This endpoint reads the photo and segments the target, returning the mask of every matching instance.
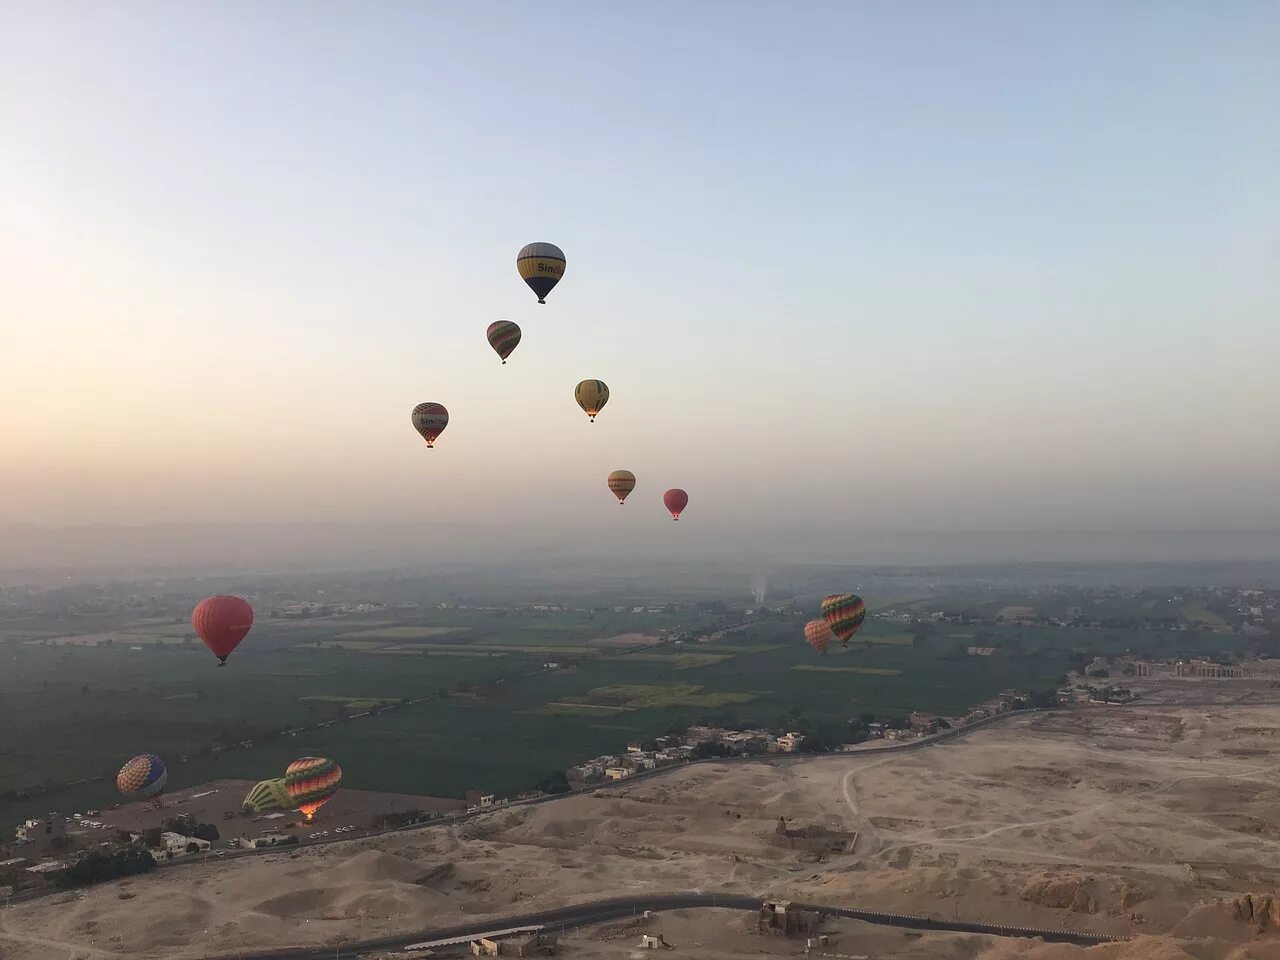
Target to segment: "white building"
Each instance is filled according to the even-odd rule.
[[[161,844],[159,848],[151,851],[155,859],[170,859],[174,857],[185,855],[190,852],[197,853],[207,852],[211,845],[209,841],[197,838],[184,836],[180,834],[166,831],[161,834]],[[195,845],[196,851],[190,850],[191,845]]]
[[[248,838],[240,840],[240,846],[247,848],[260,848],[277,846],[290,840],[289,836],[282,834],[264,834],[256,838]]]

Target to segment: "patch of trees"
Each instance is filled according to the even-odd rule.
[[[435,818],[434,814],[414,808],[403,811],[395,811],[382,814],[375,822],[375,827],[395,829],[401,827],[424,822]]]
[[[830,752],[840,749],[842,738],[820,733],[803,736],[796,747],[796,752],[809,754]]]
[[[569,792],[570,786],[566,774],[561,770],[555,770],[537,782],[537,789],[548,794],[561,794]]]
[[[191,814],[183,814],[177,817],[165,820],[163,829],[186,837],[191,837],[216,843],[220,838],[216,825],[207,823],[197,823]]]
[[[697,744],[694,749],[693,755],[695,759],[725,758],[731,756],[731,751],[729,747],[723,743],[710,741],[705,741]]]
[[[89,885],[147,872],[155,869],[155,861],[145,849],[134,845],[106,854],[93,851],[87,853],[58,876],[56,882],[58,886],[65,888]]]
[[[1056,695],[1053,691],[1043,690],[1039,691],[1033,691],[1028,698],[1028,705],[1035,708],[1045,708],[1057,706]]]

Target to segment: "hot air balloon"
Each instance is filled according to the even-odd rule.
[[[517,265],[520,276],[538,297],[538,302],[545,304],[545,298],[564,275],[566,264],[565,255],[556,245],[544,242],[530,243],[522,248],[517,257]]]
[[[820,654],[824,654],[829,644],[835,637],[830,627],[824,619],[815,619],[805,624],[804,631],[806,641]]]
[[[666,491],[663,496],[663,502],[666,508],[671,513],[673,520],[678,521],[680,514],[687,506],[689,498],[687,493],[683,490],[678,488],[673,488]]]
[[[840,640],[842,646],[847,648],[849,641],[862,625],[866,614],[865,604],[861,598],[853,594],[846,593],[828,596],[823,601],[821,605],[823,616],[836,638]]]
[[[253,609],[244,599],[233,596],[212,596],[201,601],[195,608],[192,615],[193,627],[208,649],[218,657],[221,665],[225,665],[226,659],[249,631],[253,623]]]
[[[291,809],[293,804],[289,795],[284,778],[278,778],[260,781],[247,794],[242,804],[242,810],[251,814],[260,815],[274,811],[282,811]]]
[[[342,776],[341,768],[334,761],[324,758],[306,757],[294,761],[288,766],[284,780],[291,805],[297,807],[308,823],[312,820],[316,811],[336,793]]]
[[[618,499],[621,506],[628,495],[634,488],[636,484],[636,479],[633,473],[627,470],[615,470],[609,474],[607,481],[608,488]]]
[[[128,799],[143,799],[158,796],[164,789],[167,782],[167,769],[162,759],[155,754],[143,754],[130,759],[118,772],[116,781],[119,792]]]
[[[583,380],[575,387],[575,398],[580,407],[586,412],[592,423],[597,414],[601,411],[608,401],[610,395],[608,387],[602,380]]]
[[[423,438],[429,448],[433,447],[435,441],[447,426],[449,419],[448,411],[442,404],[431,402],[419,403],[413,410],[411,417],[414,428]]]
[[[489,325],[486,332],[486,336],[490,345],[500,357],[505,366],[506,359],[514,350],[521,339],[521,329],[515,322],[504,320],[499,320]]]

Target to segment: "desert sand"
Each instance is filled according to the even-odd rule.
[[[700,765],[637,783],[536,806],[503,809],[466,823],[241,860],[165,869],[147,876],[13,906],[3,913],[0,954],[9,960],[55,957],[204,957],[293,945],[328,945],[633,893],[642,909],[646,893],[718,891],[878,910],[1114,934],[1137,939],[1088,949],[1101,960],[1125,956],[1209,959],[1280,956],[1280,904],[1269,901],[1280,882],[1280,706],[1097,708],[1019,718],[950,743],[908,753]],[[1083,952],[1082,948],[972,935],[922,934],[842,921],[838,953],[849,956],[1056,957]],[[744,953],[758,953],[767,938],[717,938],[715,924],[746,922],[741,914],[697,911],[664,916],[652,922],[709,926],[707,934],[671,933]],[[776,838],[779,815],[800,826],[858,833],[851,850],[826,855]],[[573,941],[584,955],[634,951],[639,936],[625,939],[581,933]],[[796,956],[802,944],[783,940],[768,950]]]

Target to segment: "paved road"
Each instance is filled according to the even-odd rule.
[[[603,900],[575,906],[421,931],[409,936],[377,938],[338,948],[297,948],[268,952],[225,955],[210,960],[352,960],[366,953],[401,950],[412,944],[435,940],[480,936],[492,931],[515,927],[543,925],[551,932],[637,915],[646,910],[659,911],[695,908],[727,908],[754,911],[759,909],[763,896],[702,894],[684,893]],[[873,923],[906,928],[1031,938],[1038,937],[1047,941],[1089,946],[1121,939],[1117,937],[1063,930],[1047,930],[874,912],[851,907],[793,904],[797,908]]]

